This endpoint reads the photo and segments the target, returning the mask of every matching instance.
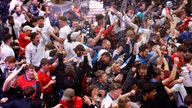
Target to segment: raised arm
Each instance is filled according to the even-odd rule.
[[[135,24],[127,17],[129,16],[125,15],[125,20],[122,19],[122,20],[126,25],[131,27],[132,29],[133,27],[135,34],[137,32],[139,27],[137,27],[139,26]],[[120,20],[121,20],[121,19],[120,18]]]
[[[160,68],[162,67],[164,56],[164,51],[162,49],[166,47],[164,47],[160,50],[158,47],[157,52],[160,57],[157,63],[157,67]]]
[[[129,92],[119,96],[117,99],[118,100],[121,98],[127,97],[134,96],[136,92],[135,90],[132,90]]]
[[[30,22],[30,19],[27,14],[26,11],[23,11],[23,15],[24,13],[25,19],[28,21],[26,22]]]
[[[54,39],[60,43],[63,43],[64,41],[64,39],[59,37],[56,35],[55,34],[53,31],[49,31],[50,36],[54,38]]]
[[[35,72],[33,73],[36,80],[36,92],[35,99],[40,99],[41,95],[41,91],[42,93],[41,89],[42,91],[41,86],[39,81],[38,74]]]
[[[112,10],[109,10],[112,12],[118,17],[120,21],[124,22],[127,26],[129,26],[134,29],[134,30],[136,33],[139,27],[137,26],[139,25],[137,25],[132,22],[131,21],[125,13],[125,20],[123,19],[121,15],[120,15],[116,12]]]
[[[176,58],[174,59],[174,63],[172,71],[169,77],[166,79],[162,81],[163,85],[165,85],[169,83],[174,80],[176,75],[177,69],[177,67],[179,60],[180,59]]]
[[[188,0],[183,0],[182,4],[178,7],[180,8],[178,8],[172,12],[175,13],[173,14],[180,12],[185,6],[188,2],[186,1]]]
[[[84,61],[81,63],[80,64],[78,68],[80,68],[78,70],[79,72],[77,74],[77,78],[76,82],[77,81],[79,80],[80,81],[82,81],[83,78],[85,74],[89,74],[87,73],[91,71],[91,67],[89,66],[88,57],[86,53],[84,55]],[[78,83],[79,82],[77,82],[77,83]]]
[[[175,35],[175,29],[177,24],[176,19],[173,18],[169,15],[167,15],[168,20],[169,18],[170,24],[170,34],[168,34],[172,37],[176,36]]]
[[[138,47],[135,43],[133,51],[129,60],[126,66],[121,69],[121,70],[125,70],[129,71],[133,64],[134,64],[136,57],[137,52],[136,54],[137,51],[136,51]]]
[[[152,10],[152,9],[155,5],[154,1],[153,0],[151,4],[143,14],[144,14],[144,16],[148,14],[148,12]]]
[[[26,46],[25,54],[26,62],[27,64],[31,64],[32,54],[31,55],[31,50],[27,47]]]
[[[56,85],[55,83],[57,90],[61,90],[62,88],[63,81],[62,83],[63,79],[64,75],[63,76],[65,67],[66,66],[63,62],[63,56],[60,52],[58,55],[58,66],[56,68],[54,74],[55,72],[56,78]]]
[[[27,64],[23,64],[16,72],[12,72],[6,79],[3,85],[2,90],[4,92],[8,91],[10,87],[10,83],[12,79],[13,81],[14,77],[15,79],[16,77],[19,73],[26,65]]]
[[[52,65],[53,68],[55,69],[58,65],[58,59],[56,59]]]
[[[101,28],[99,32],[95,38],[94,39],[96,43],[101,39],[102,34],[105,29],[103,28]]]

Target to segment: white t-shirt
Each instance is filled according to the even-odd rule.
[[[164,8],[162,11],[161,16],[165,16],[164,17],[168,15],[166,14],[172,14],[173,10],[172,9]]]
[[[83,46],[86,50],[88,47],[83,44],[79,42],[75,42],[69,43],[67,39],[64,41],[64,48],[67,53],[66,59],[67,58],[76,58],[77,60],[77,62],[78,64],[84,60],[84,57],[83,56],[79,57],[77,57],[77,56],[73,49],[78,45],[80,44],[83,45]],[[92,60],[90,54],[88,53],[87,55],[89,64],[92,68]]]
[[[38,25],[31,31],[34,32],[40,31],[41,33],[42,38],[47,42],[48,42],[52,41],[50,39],[50,32],[53,31],[54,28],[52,27],[49,21],[49,18],[46,18],[44,22],[44,24],[43,28],[40,28]]]
[[[26,15],[22,14],[19,16],[15,13],[12,15],[15,21],[16,19],[20,24],[21,25],[25,23],[26,21],[25,16]]]
[[[15,20],[14,19],[14,23],[13,28],[16,36],[18,39],[18,37],[20,33],[21,23],[19,21]],[[9,28],[9,32],[12,36],[12,28],[7,19],[6,24],[6,28],[7,26]]]
[[[106,52],[109,52],[105,49],[100,49],[98,53],[97,60],[99,61],[101,57],[102,54]]]
[[[39,28],[38,25],[34,28],[32,32],[35,32],[40,31],[41,33],[42,38],[47,42],[51,41],[50,38],[49,30],[50,31],[54,30],[53,29],[53,27],[49,25],[46,24],[46,26],[45,24],[43,28]]]
[[[22,6],[23,2],[22,2],[19,0],[10,0],[12,1],[8,4],[10,4],[9,9],[9,13],[10,11],[11,13],[12,9],[13,11],[16,5],[21,6]]]
[[[12,48],[9,46],[3,43],[2,44],[0,50],[1,54],[0,52],[0,57],[2,61],[5,61],[6,57],[11,56],[15,56],[15,54]]]
[[[26,58],[26,62],[30,64],[34,64],[32,65],[39,67],[40,65],[40,63],[41,59],[45,57],[46,56],[45,53],[45,40],[41,39],[39,44],[40,45],[36,46],[31,42],[26,46],[25,56]]]
[[[110,23],[112,24],[119,18],[115,15],[112,15],[110,11],[108,14],[109,15]],[[122,29],[117,25],[116,25],[113,30],[116,34],[117,33]],[[121,13],[118,12],[118,14],[122,15],[121,14]]]
[[[181,67],[182,71],[180,74],[182,78],[183,76],[184,79],[183,83],[184,85],[184,86],[188,87],[192,87],[192,66],[188,64],[188,66],[185,66]]]
[[[67,25],[63,27],[59,30],[59,37],[65,39],[67,39],[67,37],[71,32],[71,27],[70,29],[69,25]]]
[[[111,106],[114,106],[112,105],[117,103],[117,101],[113,100],[112,99],[109,95],[110,94],[107,94],[104,99],[103,99],[101,104],[101,108],[111,108]]]

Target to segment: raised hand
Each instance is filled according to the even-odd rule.
[[[179,62],[179,58],[175,57],[174,60],[174,64],[178,64]]]
[[[38,75],[36,71],[33,72],[33,73],[36,80],[38,80]]]
[[[2,103],[5,103],[9,100],[7,99],[9,98],[5,97],[0,100]]]
[[[55,78],[53,81],[53,79],[49,81],[49,84],[52,85],[56,83],[56,82]]]
[[[91,101],[89,97],[85,95],[83,98],[85,104],[90,105],[91,105]]]

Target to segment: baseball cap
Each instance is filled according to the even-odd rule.
[[[144,16],[142,12],[137,12],[136,15],[138,18],[144,19]]]
[[[33,30],[33,28],[27,25],[23,27],[23,31],[32,30]]]
[[[77,31],[79,32],[73,32],[71,35],[71,39],[74,40],[81,34],[81,31]]]
[[[166,7],[170,7],[173,6],[172,2],[171,1],[167,1],[166,3]]]

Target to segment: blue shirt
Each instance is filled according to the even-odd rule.
[[[38,16],[39,14],[39,12],[38,7],[33,4],[32,3],[29,7],[29,9],[28,9],[30,13],[34,15],[34,16]]]
[[[149,52],[147,56],[148,57],[141,57],[138,53],[136,56],[135,62],[138,61],[139,61],[140,64],[147,64],[149,60],[154,54],[153,52]]]
[[[178,38],[178,40],[183,41],[185,39],[187,39],[192,40],[192,32],[183,32],[183,34],[182,32]]]

